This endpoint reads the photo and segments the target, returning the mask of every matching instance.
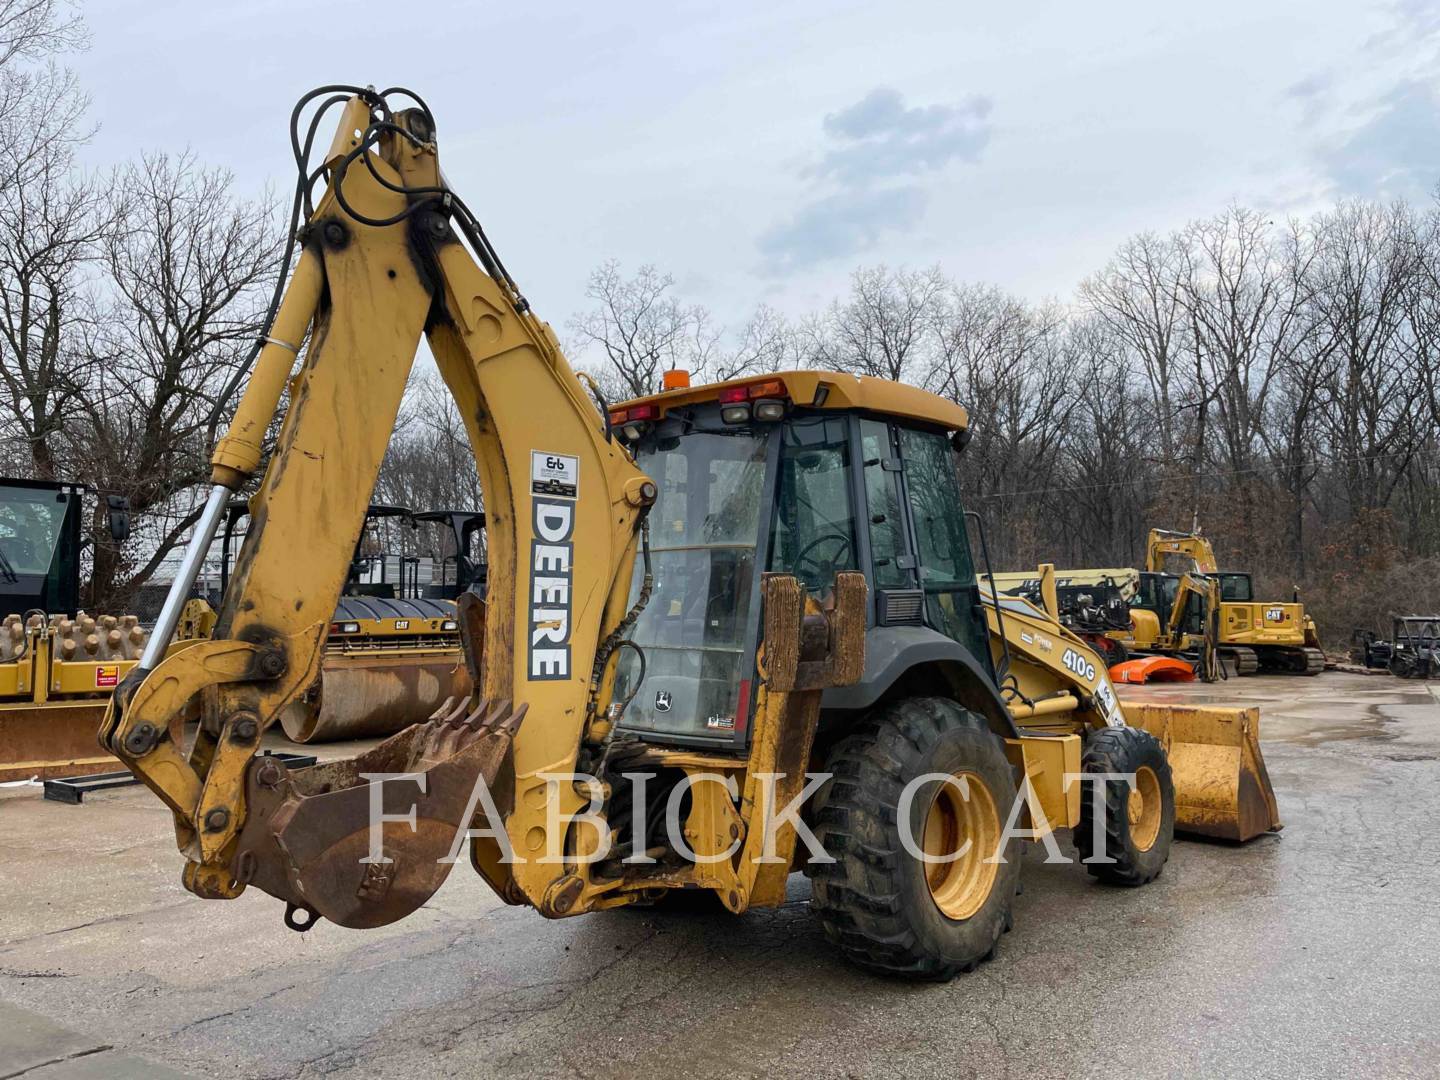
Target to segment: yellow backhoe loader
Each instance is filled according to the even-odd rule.
[[[678,889],[704,890],[730,912],[781,904],[792,871],[811,875],[814,907],[829,937],[859,965],[909,977],[946,978],[989,958],[1012,918],[1023,826],[1043,843],[1070,827],[1093,875],[1137,885],[1161,872],[1176,825],[1241,838],[1278,825],[1251,710],[1121,706],[1095,653],[1053,619],[1053,605],[980,594],[957,482],[970,421],[963,408],[910,386],[831,372],[790,372],[668,392],[598,410],[440,169],[431,111],[409,91],[329,86],[304,98],[292,124],[302,205],[321,178],[327,191],[305,215],[302,251],[228,431],[213,451],[213,491],[185,561],[198,563],[232,495],[261,464],[261,442],[288,381],[291,399],[211,641],[161,659],[187,586],[182,573],[143,659],[114,697],[101,738],[173,811],[187,888],[205,898],[232,898],[252,885],[283,901],[293,929],[324,918],[347,927],[375,927],[411,914],[438,889],[461,852],[502,899],[557,917],[661,899]],[[422,333],[468,428],[487,509],[488,591],[459,600],[462,643],[476,689],[358,758],[294,770],[255,753],[260,734],[311,682]],[[336,136],[318,169],[308,161],[313,135],[293,126],[313,99],[342,110]],[[193,746],[176,744],[170,719],[197,697],[203,705]]]

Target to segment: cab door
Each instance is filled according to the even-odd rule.
[[[993,673],[989,635],[981,603],[961,496],[957,454],[947,433],[898,426],[894,428],[900,463],[899,476],[903,500],[908,510],[909,542],[923,602],[924,621],[930,627],[965,646],[979,664]]]

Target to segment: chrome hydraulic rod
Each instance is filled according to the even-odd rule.
[[[230,488],[216,483],[211,490],[202,515],[195,527],[154,628],[148,639],[139,666],[146,670],[153,670],[164,657],[177,626],[184,606],[217,530],[232,492]]]

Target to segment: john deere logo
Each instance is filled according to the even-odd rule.
[[[669,692],[661,690],[656,692],[655,701],[655,708],[657,712],[668,712],[671,710],[672,698]]]

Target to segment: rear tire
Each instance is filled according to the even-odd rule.
[[[1002,848],[1003,863],[990,862],[1016,795],[1016,781],[1001,739],[990,730],[984,719],[943,698],[906,699],[876,711],[830,752],[826,768],[832,775],[816,796],[816,836],[834,863],[809,862],[805,871],[812,881],[812,907],[830,940],[855,964],[886,975],[945,981],[992,957],[999,937],[1012,926],[1012,907],[1020,872],[1020,841],[1011,837]],[[950,862],[926,863],[907,851],[901,839],[899,817],[904,787],[915,778],[931,773],[964,777],[969,798],[961,797],[956,785],[935,778],[917,788],[907,810],[911,846],[937,856],[969,850]]]
[[[1082,758],[1082,772],[1135,774],[1135,789],[1123,780],[1105,780],[1102,829],[1104,852],[1096,851],[1095,793],[1093,781],[1082,786],[1080,818],[1073,838],[1089,873],[1105,882],[1130,886],[1144,885],[1159,876],[1167,860],[1174,832],[1175,814],[1173,776],[1162,746],[1154,736],[1136,727],[1098,729],[1088,737]],[[1113,862],[1090,862],[1095,857],[1106,857]]]

